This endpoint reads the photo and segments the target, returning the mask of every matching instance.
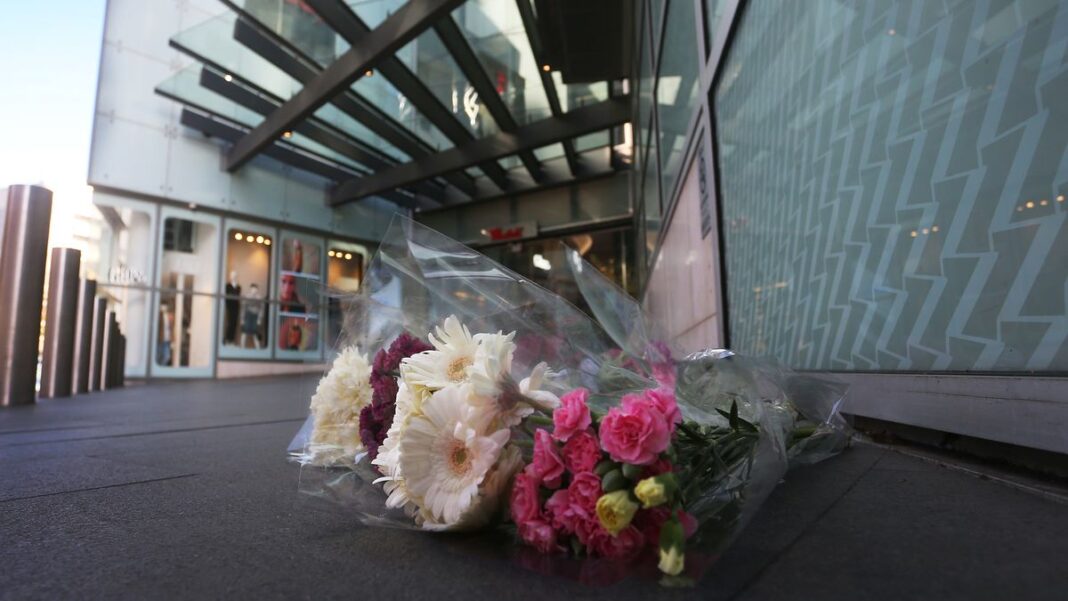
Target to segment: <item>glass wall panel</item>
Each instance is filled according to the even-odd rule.
[[[225,298],[220,301],[223,319],[220,331],[220,357],[270,358],[270,307],[267,301],[273,294],[270,285],[275,234],[273,229],[256,224],[228,220],[224,238],[226,249],[223,274]]]
[[[278,307],[275,336],[278,357],[313,358],[319,356],[320,344],[320,298],[322,287],[322,240],[298,234],[284,232],[281,238],[281,251],[278,290]]]
[[[1068,40],[1068,5],[1064,2],[935,2],[814,0],[803,2],[748,2],[715,94],[727,268],[731,344],[744,353],[772,354],[794,367],[845,370],[1065,371],[1068,367],[1068,202],[1068,73],[1064,65]]]
[[[689,125],[697,104],[700,66],[703,62],[698,54],[694,8],[694,2],[682,1],[669,2],[666,29],[672,37],[663,44],[660,57],[656,94],[662,191],[668,203],[681,167]]]
[[[367,248],[361,245],[339,241],[330,241],[328,245],[327,258],[327,278],[326,283],[329,290],[327,306],[326,349],[336,349],[340,339],[344,320],[342,299],[347,295],[358,292],[362,279],[365,262],[369,256]]]

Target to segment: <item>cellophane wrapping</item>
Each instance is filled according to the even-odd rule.
[[[546,256],[553,266],[554,285],[576,290],[587,313],[561,297],[466,246],[413,221],[398,217],[393,221],[366,270],[358,294],[338,295],[345,317],[333,373],[346,371],[346,361],[355,361],[348,378],[367,379],[366,369],[377,355],[385,356],[400,335],[417,338],[429,349],[430,335],[452,319],[474,333],[508,334],[514,349],[498,387],[558,399],[579,388],[588,391],[588,404],[594,415],[602,416],[619,407],[623,397],[654,389],[672,389],[683,420],[673,438],[679,453],[706,459],[676,466],[681,506],[697,525],[685,540],[686,569],[668,580],[691,581],[730,544],[791,466],[819,461],[840,451],[848,441],[847,427],[837,412],[846,388],[839,382],[792,371],[770,359],[742,356],[722,348],[682,354],[635,301],[573,250],[562,245]],[[390,507],[381,467],[372,463],[366,445],[335,443],[344,436],[315,441],[316,417],[313,412],[290,445],[290,454],[301,463],[300,492],[332,500],[368,525],[431,530],[497,529],[511,532],[508,483],[496,483],[494,499],[478,518],[443,524],[408,506]],[[633,553],[624,558],[596,558],[591,550],[561,542],[541,549],[545,561],[523,561],[529,566],[565,574],[584,563],[620,566],[657,564],[655,553]],[[522,453],[522,465],[529,466],[537,430],[550,428],[552,424],[526,417],[508,428],[508,445]],[[354,410],[329,425],[353,438]],[[361,385],[338,377],[325,376],[319,388]],[[533,550],[516,540],[518,555],[529,558]],[[700,440],[716,440],[714,452],[704,452]],[[655,549],[658,541],[647,540],[645,547]]]

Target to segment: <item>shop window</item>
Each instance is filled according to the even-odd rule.
[[[930,371],[1065,371],[1068,367],[1065,283],[1068,278],[1068,172],[1065,160],[1068,135],[1068,85],[1062,57],[1068,41],[1068,2],[905,2],[882,0],[847,2],[771,2],[747,2],[714,95],[731,342],[741,352],[773,355],[794,367],[829,370]]]
[[[194,245],[194,233],[195,227],[193,222],[185,219],[172,218],[165,221],[164,229],[163,246],[164,250],[188,253],[192,253]]]
[[[281,351],[307,353],[318,352],[320,331],[320,301],[322,290],[321,263],[322,244],[307,237],[292,235],[283,235],[281,242],[281,268],[279,272],[278,309],[277,329],[275,333],[277,349]]]
[[[364,247],[350,243],[331,241],[327,253],[327,279],[326,283],[328,288],[326,342],[328,348],[337,348],[341,337],[344,319],[343,309],[345,297],[358,293],[363,274],[367,251]]]
[[[274,242],[272,234],[249,227],[230,227],[225,238],[227,246],[224,272],[225,276],[221,338],[224,355],[235,349],[259,351],[269,348],[269,305],[266,300],[271,296],[270,279],[272,250]]]
[[[152,212],[121,204],[111,205],[97,200],[98,209],[104,217],[99,241],[99,262],[96,268],[98,283],[98,294],[107,297],[110,308],[114,309],[127,343],[125,372],[128,377],[143,377],[147,375],[150,341],[152,297],[147,289],[151,285],[153,250],[155,243],[155,220]]]

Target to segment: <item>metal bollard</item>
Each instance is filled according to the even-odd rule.
[[[116,357],[115,357],[118,346],[118,328],[116,318],[116,314],[114,310],[108,310],[107,315],[102,348],[102,363],[100,381],[100,390],[107,390],[113,388],[114,384],[114,372]]]
[[[92,349],[93,317],[93,312],[96,302],[96,280],[84,278],[80,280],[76,313],[73,356],[72,361],[72,394],[81,394],[89,391],[90,358]]]
[[[126,353],[126,348],[127,340],[125,334],[122,334],[120,329],[118,359],[116,362],[116,387],[125,387],[125,374],[124,376]]]
[[[90,362],[88,390],[92,392],[101,390],[101,380],[104,361],[104,339],[107,320],[107,299],[99,296],[95,301],[92,325]]]
[[[52,248],[41,374],[40,398],[70,397],[72,390],[74,342],[80,260],[81,252],[74,248]]]
[[[39,186],[16,185],[8,188],[6,210],[0,254],[0,407],[34,403],[45,267],[53,192]]]

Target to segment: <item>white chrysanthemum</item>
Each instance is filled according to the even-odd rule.
[[[426,512],[421,515],[421,524],[424,529],[437,531],[450,530],[474,530],[487,525],[500,510],[502,505],[502,499],[505,499],[513,477],[524,465],[521,451],[514,445],[508,445],[501,453],[496,464],[485,478],[479,489],[478,497],[457,521],[449,524],[436,522]]]
[[[477,345],[473,363],[468,369],[469,379],[473,386],[475,394],[481,396],[495,396],[501,388],[501,380],[509,375],[511,371],[512,360],[516,346],[512,341],[515,333],[504,334],[498,332],[494,334],[477,334],[473,337]]]
[[[426,520],[447,528],[458,523],[478,497],[479,487],[497,461],[510,436],[509,429],[497,430],[487,435],[483,434],[486,416],[468,403],[472,393],[470,385],[452,385],[436,392],[423,404],[423,414],[410,416],[399,440],[399,467],[408,495],[419,507]]]
[[[394,419],[380,448],[377,457],[371,462],[380,468],[380,472],[383,476],[374,482],[383,484],[384,489],[387,494],[386,506],[390,508],[400,508],[412,502],[405,485],[401,471],[399,442],[410,417],[416,413],[413,404],[413,397],[407,385],[403,381],[399,383],[396,399]]]
[[[311,400],[310,409],[313,419],[313,428],[307,448],[308,462],[317,465],[325,465],[354,462],[356,455],[364,451],[359,432],[359,415],[361,410],[371,402],[372,390],[369,382],[371,367],[366,357],[360,354],[358,347],[352,346],[343,350],[335,359],[330,370],[321,380]]]
[[[433,392],[451,384],[464,383],[468,381],[468,368],[474,363],[478,345],[466,327],[454,316],[449,316],[442,325],[435,330],[436,335],[429,335],[429,340],[435,349],[415,354],[402,360],[400,368],[402,377],[416,395],[420,388]]]

